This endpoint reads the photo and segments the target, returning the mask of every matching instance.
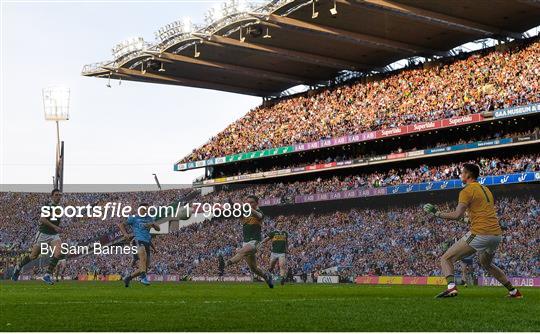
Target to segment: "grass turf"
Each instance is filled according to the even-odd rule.
[[[121,282],[62,282],[50,287],[41,282],[1,282],[0,287],[0,325],[2,331],[540,331],[540,289],[528,288],[521,289],[525,296],[522,300],[510,300],[503,297],[507,291],[503,288],[485,287],[461,288],[459,297],[447,299],[433,299],[434,295],[441,291],[442,287],[424,286],[382,286],[302,284],[279,286],[272,290],[262,284],[208,283],[155,283],[147,287],[133,281],[131,288],[124,288]]]

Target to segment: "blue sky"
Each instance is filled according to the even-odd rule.
[[[65,182],[83,184],[121,183],[138,184],[153,183],[152,173],[157,173],[162,183],[190,183],[202,170],[186,173],[172,171],[173,163],[261,102],[260,98],[193,88],[125,82],[120,86],[114,81],[111,88],[106,88],[106,80],[82,77],[80,73],[84,64],[112,59],[111,48],[120,41],[137,36],[153,41],[155,31],[166,24],[186,16],[191,17],[194,23],[202,23],[205,11],[218,3],[214,1],[83,2],[7,1],[1,0],[1,47],[0,184],[49,184],[54,173],[55,140],[55,125],[44,120],[41,93],[42,88],[54,84],[63,84],[71,88],[71,105],[70,120],[61,124],[61,136],[66,143]]]

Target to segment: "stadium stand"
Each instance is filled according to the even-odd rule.
[[[212,168],[206,177],[199,178],[195,184],[202,184],[207,181],[242,175],[246,177],[239,177],[225,183],[239,182],[243,180],[284,177],[292,173],[302,173],[306,171],[315,172],[341,166],[353,166],[355,162],[368,161],[383,155],[401,157],[420,150],[429,149],[435,150],[457,145],[473,145],[478,142],[484,142],[484,147],[489,147],[488,143],[492,141],[492,145],[504,145],[502,139],[521,138],[521,142],[526,142],[526,138],[537,140],[540,133],[540,128],[537,127],[531,130],[527,131],[530,127],[529,120],[519,120],[524,129],[519,132],[519,126],[515,123],[510,130],[505,126],[492,126],[488,128],[476,127],[473,132],[468,129],[461,131],[455,131],[448,133],[435,133],[427,134],[421,137],[409,137],[389,140],[369,145],[358,145],[354,147],[349,146],[341,150],[333,150],[329,152],[321,152],[317,151],[312,154],[305,154],[279,159],[275,158],[270,161],[255,159],[248,164],[232,164],[216,171]],[[274,173],[267,173],[272,171],[281,171]],[[288,173],[281,172],[288,170]],[[339,161],[343,163],[338,165]]]
[[[201,160],[233,154],[308,142],[429,121],[477,113],[514,106],[540,102],[540,89],[538,85],[540,43],[533,41],[524,45],[520,42],[504,50],[485,50],[481,53],[469,56],[464,59],[448,59],[437,64],[430,64],[389,74],[382,78],[371,78],[365,81],[336,87],[283,100],[268,107],[262,106],[253,110],[218,134],[207,143],[185,158],[181,162]]]
[[[356,189],[378,188],[387,186],[447,180],[459,178],[460,169],[463,163],[471,162],[478,163],[481,167],[483,175],[499,175],[526,172],[535,172],[540,171],[540,157],[537,153],[538,145],[531,147],[532,152],[521,155],[506,154],[498,151],[482,156],[475,154],[474,158],[465,158],[460,162],[456,162],[456,157],[452,155],[444,159],[438,157],[432,164],[411,162],[400,168],[394,164],[373,166],[368,172],[358,173],[352,173],[331,171],[324,173],[315,174],[315,176],[308,175],[303,178],[295,177],[286,181],[251,184],[247,185],[243,184],[236,186],[223,186],[214,192],[200,199],[205,202],[217,198],[224,200],[230,197],[239,199],[251,193],[263,198],[280,198],[282,203],[293,203],[296,196],[301,195],[332,192]]]

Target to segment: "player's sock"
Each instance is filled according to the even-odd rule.
[[[19,267],[16,269],[21,269],[27,264],[31,261],[31,259],[29,255],[27,253],[21,260],[17,267]]]
[[[503,284],[508,290],[511,294],[515,294],[517,291],[517,290],[512,284],[509,280],[508,282]]]
[[[141,276],[140,283],[142,283],[144,285],[149,285],[150,283],[147,278],[146,272],[142,272],[140,276]]]
[[[12,279],[13,281],[17,281],[21,272],[23,267],[27,264],[32,261],[29,254],[27,253],[20,259],[19,263],[17,263],[12,274],[11,280]]]
[[[270,288],[273,288],[274,286],[273,281],[272,274],[268,272],[266,272],[264,276],[262,277],[264,277],[267,284]]]
[[[447,283],[448,284],[447,287],[448,289],[452,289],[455,288],[456,284],[455,285],[455,280],[453,275],[450,275],[446,277]]]
[[[123,281],[125,285],[125,287],[129,287],[129,285],[131,280],[131,276],[129,275],[128,275],[123,279]]]
[[[52,278],[50,273],[46,273],[42,278],[42,280],[46,283],[53,286],[54,282],[53,278]]]
[[[47,271],[48,274],[52,275],[57,264],[59,260],[58,258],[54,257],[50,260],[50,262]]]

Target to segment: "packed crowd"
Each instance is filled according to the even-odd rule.
[[[464,232],[458,223],[450,223],[441,228],[436,225],[425,224],[426,218],[419,210],[419,206],[407,208],[353,210],[322,215],[298,215],[285,217],[269,218],[267,223],[270,227],[278,220],[283,220],[291,232],[291,259],[294,270],[301,273],[314,272],[329,266],[340,265],[357,274],[365,273],[388,274],[437,274],[436,260],[444,243],[448,244],[450,236]],[[467,161],[448,164],[420,165],[413,168],[397,168],[368,173],[314,179],[309,181],[273,184],[248,185],[241,188],[223,189],[193,198],[193,202],[210,202],[241,201],[247,194],[255,194],[261,198],[278,197],[285,203],[296,195],[441,180],[458,178],[461,165]],[[216,255],[230,256],[237,245],[240,232],[240,223],[235,220],[214,220],[192,225],[155,239],[155,245],[158,250],[153,260],[152,272],[161,274],[174,273],[191,276],[208,275],[214,272]],[[14,257],[29,249],[36,231],[41,205],[46,204],[50,196],[46,193],[6,193],[0,193],[0,200],[7,205],[0,206],[0,234],[3,269],[13,263]],[[506,198],[498,200],[501,220],[510,229],[505,238],[511,242],[508,254],[502,251],[504,259],[513,266],[516,274],[532,274],[539,258],[531,258],[524,248],[538,249],[538,227],[540,208],[537,201],[532,199],[522,202]],[[108,201],[136,207],[141,201],[155,205],[167,205],[193,194],[193,190],[181,189],[156,192],[95,193],[65,193],[61,203],[65,206],[105,205]],[[117,225],[123,218],[109,218],[105,220],[84,217],[62,219],[62,240],[72,245],[82,245],[98,240],[100,236],[118,231]],[[131,268],[131,257],[119,255],[98,255],[72,258],[65,274],[71,276],[88,272],[104,274],[122,274]],[[526,171],[540,171],[540,154],[523,154],[507,157],[487,157],[476,160],[485,175],[496,175]],[[233,274],[247,274],[246,268],[239,266]],[[410,228],[403,229],[403,222],[410,223]],[[401,259],[389,262],[388,258]],[[412,240],[419,245],[410,244]]]
[[[38,221],[40,214],[41,206],[46,205],[50,199],[50,193],[28,193],[0,192],[0,202],[4,204],[0,205],[0,241],[4,248],[26,250],[30,247],[37,231]],[[65,193],[61,202],[62,206],[85,206],[89,204],[93,206],[105,206],[107,202],[117,203],[134,208],[141,202],[147,202],[153,205],[168,205],[181,198],[188,193],[190,189],[171,190],[142,192],[87,193]],[[82,212],[84,217],[63,218],[61,225],[64,242],[74,245],[83,245],[96,240],[101,236],[116,230],[116,225],[123,218],[113,217],[105,219],[86,217],[86,212]]]
[[[278,221],[282,221],[289,234],[288,264],[294,275],[317,273],[331,267],[340,267],[345,275],[408,275],[417,276],[440,275],[439,259],[448,246],[468,230],[464,222],[445,222],[427,215],[422,211],[422,204],[412,206],[382,209],[368,208],[323,213],[301,214],[265,218],[263,234],[272,230]],[[171,234],[158,236],[153,241],[156,251],[153,255],[151,273],[164,274],[178,274],[182,276],[217,276],[218,256],[230,257],[241,243],[241,222],[237,220],[213,220],[191,225]],[[540,276],[540,255],[538,251],[540,244],[540,202],[532,197],[526,198],[503,198],[497,199],[498,216],[505,231],[503,242],[496,256],[496,263],[511,276]],[[85,274],[93,270],[101,274],[123,274],[131,269],[131,256],[95,256],[83,257],[69,262],[67,275]],[[270,254],[269,243],[258,252],[258,261],[267,269]],[[242,263],[227,270],[226,275],[250,275],[247,267]],[[449,209],[456,202],[440,204],[441,209]],[[478,275],[484,273],[476,262],[475,270]]]
[[[289,264],[295,274],[318,272],[326,268],[338,266],[351,275],[439,275],[438,258],[447,246],[466,231],[466,226],[460,222],[450,222],[443,224],[439,220],[425,216],[419,204],[411,207],[380,209],[354,209],[329,213],[267,217],[265,221],[265,232],[270,231],[278,221],[282,221],[290,235]],[[240,242],[241,224],[238,220],[223,220],[217,219],[191,225],[169,234],[155,237],[154,244],[157,250],[153,257],[151,273],[193,276],[216,275],[217,255],[231,256]],[[540,246],[540,202],[533,198],[506,198],[496,199],[500,220],[506,231],[503,246],[498,256],[500,263],[511,275],[522,276],[539,275],[539,253],[534,251]],[[2,206],[3,213],[1,231],[4,265],[14,264],[12,256],[29,245],[29,239],[35,233],[36,225],[23,220],[11,210],[8,215],[6,206]],[[112,274],[124,274],[132,268],[132,257],[124,255],[92,255],[70,259],[65,274],[72,277],[83,273]],[[62,235],[64,241],[81,244],[117,227],[114,223],[66,221]],[[39,199],[46,200],[46,195],[24,194],[17,196],[2,194],[4,201],[18,197],[20,201],[34,199],[27,203],[41,203]],[[147,201],[156,200],[155,195],[167,197],[166,201],[176,200],[179,194],[172,191],[143,194]],[[125,203],[141,201],[141,193],[114,194]],[[86,201],[95,199],[110,200],[111,194],[77,194],[78,198],[89,196]],[[230,270],[227,274],[248,275],[248,269],[242,265]],[[263,265],[268,265],[268,256],[259,256]],[[35,208],[23,203],[27,207],[26,214],[30,214]],[[484,167],[495,162],[483,161]],[[260,254],[267,254],[269,250],[265,248]],[[449,204],[442,204],[443,209],[449,208]],[[64,200],[72,200],[68,194]]]
[[[459,178],[461,168],[464,163],[476,163],[480,165],[482,175],[499,175],[530,171],[540,171],[540,154],[521,154],[506,158],[496,157],[478,158],[474,160],[467,160],[446,164],[421,164],[414,168],[394,168],[384,171],[365,173],[358,173],[341,176],[334,175],[326,178],[319,177],[309,181],[276,182],[271,184],[241,185],[229,188],[225,187],[203,197],[201,201],[224,201],[230,198],[234,199],[253,193],[261,198],[281,198],[283,203],[293,201],[295,196],[310,194],[342,191],[355,189],[374,188],[403,184],[411,184],[434,181],[439,181]]]
[[[242,152],[253,151],[369,131],[481,112],[518,105],[540,102],[540,41],[522,47],[515,45],[505,50],[474,54],[465,59],[442,63],[437,66],[428,66],[391,73],[380,80],[341,86],[280,101],[272,106],[255,108],[182,160],[182,162],[200,160]]]
[[[400,184],[408,184],[459,178],[459,173],[463,163],[472,162],[468,160],[449,164],[422,164],[414,168],[394,168],[382,171],[341,176],[334,175],[326,178],[319,177],[308,181],[297,181],[286,183],[278,183],[251,185],[231,188],[224,188],[205,195],[198,195],[191,201],[205,203],[221,203],[229,200],[240,201],[248,194],[254,194],[262,198],[279,198],[285,203],[294,200],[294,196],[309,194],[341,191],[354,189],[382,187]],[[37,224],[41,206],[46,204],[49,195],[45,193],[6,193],[0,193],[0,201],[9,204],[0,206],[0,239],[4,248],[25,250],[29,248],[36,232]],[[182,189],[157,192],[94,193],[66,193],[62,201],[62,205],[84,206],[88,204],[104,206],[108,202],[115,202],[136,207],[141,202],[147,202],[153,205],[168,205],[183,198],[190,190]],[[63,240],[71,245],[83,245],[97,240],[101,236],[116,231],[116,225],[124,219],[120,217],[110,217],[104,220],[97,218],[64,218],[62,222]],[[474,161],[480,165],[483,175],[497,175],[527,171],[540,171],[540,154],[523,154],[505,158],[496,157],[480,158]],[[212,233],[220,234],[219,230]]]
[[[244,175],[254,173],[264,172],[296,167],[308,166],[318,164],[324,164],[349,160],[360,159],[368,159],[371,157],[383,154],[390,154],[414,151],[431,148],[442,148],[450,146],[488,140],[499,140],[505,138],[532,136],[538,136],[540,133],[540,127],[536,127],[529,131],[512,131],[510,128],[507,132],[502,130],[492,133],[488,133],[482,132],[474,134],[465,138],[462,136],[453,140],[445,140],[434,143],[432,140],[425,140],[421,143],[416,137],[414,143],[404,149],[402,145],[397,145],[392,142],[393,146],[399,146],[391,151],[376,151],[357,153],[352,150],[344,150],[344,151],[325,158],[321,158],[312,160],[307,163],[297,163],[290,161],[294,159],[285,159],[287,162],[281,164],[277,163],[272,163],[271,167],[251,167],[255,164],[250,164],[244,167],[235,169],[234,175]],[[209,176],[200,178],[199,181],[221,177],[234,176],[223,172],[215,172]]]

